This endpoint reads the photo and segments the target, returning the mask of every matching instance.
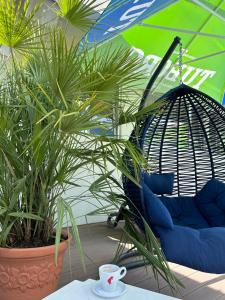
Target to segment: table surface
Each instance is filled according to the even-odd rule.
[[[94,300],[107,299],[100,297],[96,296],[92,291],[92,287],[96,281],[91,279],[89,279],[83,282],[76,280],[67,285],[42,300]],[[127,285],[128,290],[125,294],[120,297],[112,298],[112,300],[149,300],[174,300],[179,298],[175,298],[157,293],[146,290],[129,285]]]

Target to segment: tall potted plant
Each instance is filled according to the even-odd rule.
[[[77,0],[72,1],[60,0],[57,5],[56,20],[53,25],[40,23],[37,19],[43,4],[39,3],[31,7],[28,1],[0,0],[0,41],[3,51],[2,59],[3,63],[0,90],[0,247],[0,290],[1,300],[39,300],[55,290],[63,261],[63,255],[70,239],[69,232],[62,232],[64,216],[70,217],[71,232],[83,262],[82,250],[75,218],[72,211],[73,201],[67,201],[63,198],[64,194],[71,186],[79,188],[77,181],[81,177],[80,172],[87,167],[99,176],[88,189],[97,192],[103,184],[110,189],[111,183],[116,183],[111,171],[106,168],[109,164],[131,177],[123,163],[121,154],[125,148],[129,151],[135,167],[143,160],[141,154],[126,140],[111,137],[99,136],[90,133],[91,129],[105,129],[116,126],[115,113],[118,108],[123,117],[131,114],[131,104],[125,101],[129,87],[140,78],[140,63],[128,50],[120,49],[113,51],[109,48],[103,51],[98,49],[89,50],[74,39],[68,38],[68,24],[73,27],[76,36],[76,26],[79,25],[79,37],[81,29],[87,30],[93,22],[93,6],[95,1]],[[166,274],[168,281],[175,283],[174,278],[160,253],[162,264],[156,267]],[[111,124],[102,122],[104,118],[111,120]]]

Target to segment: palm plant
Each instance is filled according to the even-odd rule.
[[[82,250],[76,220],[73,215],[72,207],[77,200],[76,196],[70,200],[64,198],[65,192],[73,186],[79,190],[82,179],[82,171],[87,170],[97,178],[90,183],[86,182],[87,188],[102,204],[101,195],[112,205],[118,205],[118,199],[111,186],[121,187],[120,182],[114,177],[112,168],[116,168],[136,183],[138,179],[131,175],[122,159],[122,154],[125,148],[129,151],[135,169],[144,162],[142,155],[129,141],[116,137],[98,136],[90,133],[91,129],[101,128],[107,130],[108,126],[115,128],[122,122],[134,121],[140,114],[134,115],[134,103],[130,103],[130,91],[142,76],[140,69],[141,62],[131,55],[130,51],[122,48],[112,52],[110,46],[104,50],[97,48],[90,50],[76,41],[68,43],[65,28],[47,24],[39,24],[36,17],[42,6],[42,1],[31,8],[28,1],[0,0],[0,44],[7,48],[9,56],[3,58],[5,65],[0,87],[0,224],[1,229],[0,240],[0,247],[23,247],[47,245],[53,243],[59,244],[65,216],[69,216],[73,235],[82,258]],[[147,241],[140,238],[127,217],[125,231],[132,241],[151,264],[156,272],[160,272],[173,288],[178,281],[171,272],[150,229],[146,224]],[[58,1],[55,25],[61,19],[73,26],[76,34],[76,26],[85,31],[93,24],[93,6],[95,1],[76,0],[66,1]],[[86,201],[86,194],[79,196],[79,201]],[[112,120],[106,124],[101,121],[105,118]]]

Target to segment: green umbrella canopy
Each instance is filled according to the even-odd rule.
[[[196,0],[191,1],[185,0],[178,1],[164,1],[163,5],[154,10],[152,5],[146,12],[142,6],[143,15],[140,14],[140,9],[136,11],[131,8],[118,17],[119,22],[126,16],[126,22],[121,24],[115,25],[115,13],[113,15],[110,3],[97,23],[98,31],[95,42],[103,42],[103,48],[108,39],[112,39],[110,41],[115,48],[122,44],[132,48],[135,55],[142,57],[144,61],[144,65],[143,69],[146,75],[146,80],[143,84],[144,87],[176,35],[180,36],[182,40],[183,66],[182,77],[183,82],[210,95],[221,103],[223,97],[225,85],[225,13],[225,1],[217,0],[202,1]],[[151,92],[157,95],[166,91],[179,83],[179,49],[176,50],[172,56],[158,78]],[[108,30],[104,24],[110,24],[110,16],[114,18],[115,31],[113,37],[111,33],[113,26],[108,25]],[[87,37],[93,41],[93,37],[94,27]],[[106,32],[101,31],[101,25]],[[135,20],[135,13],[139,16]],[[132,22],[129,23],[129,14]],[[124,2],[136,2],[134,1],[121,1]],[[142,2],[153,2],[151,1],[139,1]]]

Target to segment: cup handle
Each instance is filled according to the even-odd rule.
[[[127,271],[126,267],[121,267],[119,271],[119,275],[120,273],[118,280],[122,279],[125,275],[126,275]]]

